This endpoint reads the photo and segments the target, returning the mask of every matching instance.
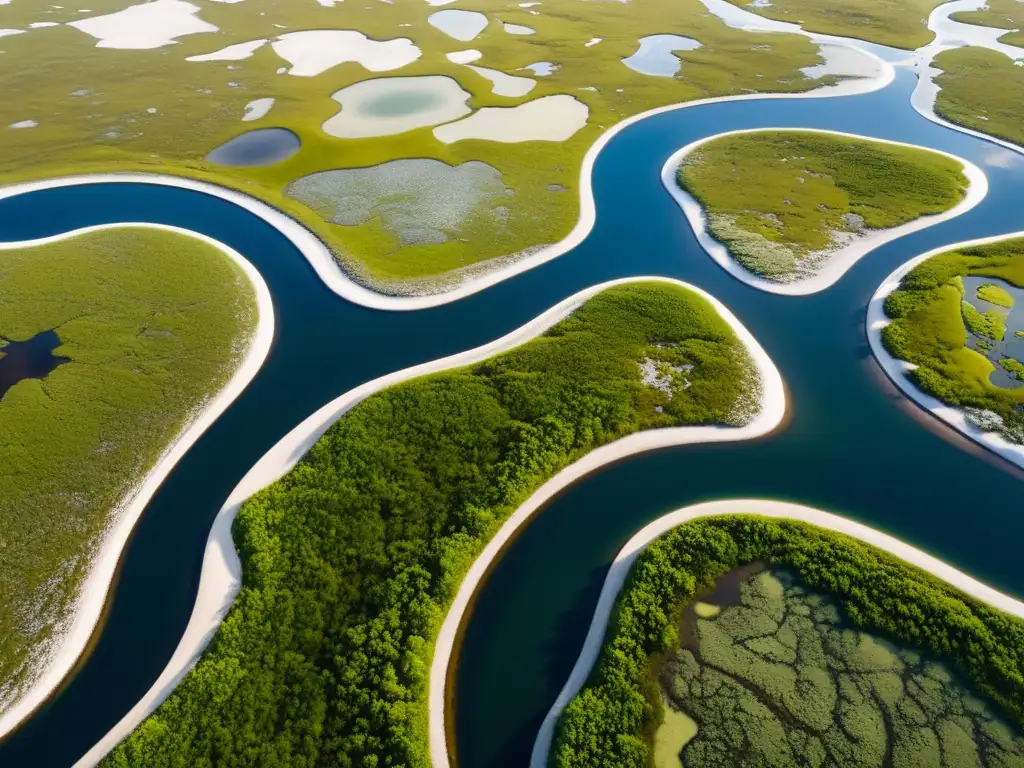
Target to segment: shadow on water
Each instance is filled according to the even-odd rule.
[[[71,358],[53,355],[53,351],[62,343],[54,328],[40,333],[24,341],[15,341],[0,337],[6,344],[0,347],[0,400],[4,397],[11,388],[19,382],[28,379],[43,379],[58,366],[70,362]]]
[[[1024,193],[1024,163],[1006,163],[1007,151],[921,119],[909,106],[914,74],[901,70],[892,86],[874,94],[825,100],[787,99],[725,103],[665,113],[632,125],[603,149],[592,174],[598,218],[586,241],[557,259],[456,303],[420,312],[386,313],[351,305],[328,291],[296,249],[273,228],[231,204],[190,191],[124,183],[56,189],[0,200],[0,234],[9,241],[41,237],[84,226],[119,221],[158,222],[190,228],[226,243],[246,256],[265,277],[274,298],[278,334],[268,360],[245,392],[190,450],[150,502],[125,551],[103,631],[75,676],[19,730],[0,744],[0,766],[69,766],[122,717],[156,679],[175,647],[192,611],[209,526],[235,484],[280,437],[332,398],[376,376],[483,344],[524,324],[554,304],[595,283],[633,275],[662,275],[687,281],[718,297],[749,328],[775,362],[787,384],[792,420],[765,440],[659,450],[618,463],[584,478],[549,504],[505,551],[478,595],[455,676],[455,738],[460,768],[522,767],[538,724],[571,669],[586,632],[604,573],[620,547],[643,525],[680,506],[721,498],[775,498],[823,508],[882,529],[1009,593],[1024,594],[1024,572],[1018,567],[1024,520],[1005,499],[1019,498],[1022,486],[1004,462],[980,461],[942,433],[924,428],[878,380],[865,343],[863,317],[868,300],[884,277],[912,256],[951,242],[1005,233],[1019,227],[1019,201]],[[661,165],[680,146],[722,131],[773,126],[825,128],[920,144],[958,154],[986,169],[991,184],[988,198],[967,214],[878,248],[824,293],[798,298],[767,295],[733,280],[701,250],[679,209],[659,184]]]

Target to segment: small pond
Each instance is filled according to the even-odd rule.
[[[532,63],[519,69],[522,70],[530,70],[534,75],[539,77],[550,76],[553,72],[559,68],[559,65],[546,61]]]
[[[43,379],[59,365],[70,362],[70,358],[52,355],[53,350],[60,346],[62,342],[55,330],[51,329],[40,333],[24,341],[16,341],[8,340],[5,346],[0,347],[0,400],[16,384],[25,379]]]
[[[670,34],[656,34],[639,39],[639,49],[631,56],[622,60],[627,67],[643,74],[655,76],[672,77],[680,70],[681,63],[678,57],[674,55],[673,51],[692,51],[702,46],[699,42],[691,38]]]
[[[363,81],[336,92],[332,98],[341,105],[341,111],[323,124],[323,130],[330,135],[340,138],[359,138],[394,135],[418,128],[450,121],[471,113],[466,103],[470,96],[453,78],[436,76],[382,78]]]
[[[290,130],[282,128],[266,128],[248,132],[234,138],[211,151],[206,157],[207,161],[220,165],[238,167],[251,167],[268,166],[290,158],[301,148],[301,142],[298,136]]]
[[[989,379],[993,385],[1007,389],[1024,387],[1024,382],[1014,376],[1000,364],[1001,360],[1009,358],[1024,362],[1024,289],[1017,288],[1002,280],[989,277],[963,277],[964,299],[984,314],[991,312],[1004,318],[1005,332],[1001,340],[993,341],[968,332],[967,346],[983,355],[996,366]],[[1001,304],[982,299],[977,293],[982,286],[995,286],[994,294],[986,294],[991,298],[1002,295]],[[1012,300],[1012,307],[1004,306]]]
[[[486,16],[479,12],[451,9],[433,13],[427,18],[430,24],[456,40],[467,42],[477,37],[488,25],[488,20]]]

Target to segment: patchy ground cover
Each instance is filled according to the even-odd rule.
[[[1016,0],[986,0],[985,7],[976,11],[965,11],[952,14],[950,18],[956,21],[994,28],[1007,29],[1008,33],[999,38],[1001,42],[1011,45],[1024,46],[1024,4]]]
[[[1024,763],[1024,737],[956,679],[947,666],[849,625],[835,599],[807,589],[791,570],[771,568],[741,578],[734,601],[716,617],[702,618],[684,613],[679,649],[670,651],[658,677],[673,717],[684,713],[698,723],[698,732],[666,762],[656,767],[746,766],[837,765],[871,768],[930,765],[939,768],[992,768]]]
[[[942,52],[935,59],[934,66],[942,72],[935,77],[935,82],[940,88],[936,99],[935,110],[938,115],[954,123],[1024,146],[1024,65],[1019,65],[1001,53],[977,47],[966,47]]]
[[[760,131],[723,136],[704,143],[682,158],[677,180],[703,207],[712,236],[727,247],[730,254],[748,271],[777,283],[813,276],[832,255],[866,237],[925,216],[949,211],[963,200],[967,184],[961,163],[939,153],[864,139],[802,131]]]
[[[0,104],[0,177],[8,181],[95,171],[138,170],[187,175],[241,189],[283,209],[323,237],[352,276],[381,290],[404,293],[438,290],[462,278],[475,266],[561,240],[578,220],[578,172],[585,150],[607,128],[627,116],[662,105],[712,96],[765,92],[803,92],[834,81],[837,76],[807,77],[801,70],[822,62],[816,46],[802,36],[749,33],[729,28],[696,1],[643,0],[602,4],[600,13],[581,14],[571,0],[553,0],[528,8],[485,0],[472,9],[486,16],[489,24],[469,44],[457,41],[427,22],[438,9],[426,3],[347,3],[326,7],[311,1],[284,4],[269,0],[228,3],[199,2],[195,12],[172,11],[189,32],[152,49],[96,48],[97,38],[63,22],[124,11],[130,0],[99,0],[88,12],[16,2],[0,7],[0,27],[22,31],[0,39],[3,60],[32,65],[4,67],[0,84],[20,98]],[[330,222],[285,192],[290,183],[321,171],[372,166],[407,158],[434,159],[455,167],[474,160],[493,166],[516,196],[500,204],[508,208],[507,237],[491,238],[484,206],[466,220],[461,236],[442,243],[401,244],[372,220],[355,226]],[[586,107],[586,124],[565,138],[508,143],[471,137],[445,144],[429,125],[389,136],[337,139],[323,130],[339,112],[333,95],[359,82],[380,77],[444,76],[469,93],[468,108],[509,107],[551,96],[576,99]],[[206,160],[207,154],[249,128],[284,127],[299,137],[302,148],[290,157],[264,167],[227,168]],[[644,36],[675,31],[699,42],[697,50],[677,52],[681,64],[674,78],[645,75],[624,65]],[[517,97],[494,92],[496,82],[447,57],[471,46],[481,53],[474,65],[508,75],[542,61],[550,65],[529,92]],[[505,23],[536,30],[533,35],[508,34]],[[252,119],[253,104],[265,105],[275,101],[263,117]],[[165,37],[184,28],[157,24],[154,29]],[[219,31],[201,31],[195,19]],[[29,28],[40,21],[57,26]],[[168,9],[178,0],[162,0]]]
[[[35,677],[37,661],[58,632],[107,524],[126,493],[142,478],[202,404],[228,380],[240,361],[256,321],[255,295],[242,271],[216,247],[172,232],[118,228],[41,246],[0,252],[0,368],[11,361],[20,342],[40,340],[37,352],[60,360],[34,368],[35,377],[11,376],[0,396],[0,709],[4,710]]]
[[[903,278],[899,288],[885,300],[884,311],[894,321],[882,331],[882,343],[892,356],[917,366],[906,375],[920,390],[947,404],[962,409],[976,425],[998,432],[1011,442],[1024,444],[1024,389],[1009,379],[1024,356],[1024,339],[1018,332],[1024,330],[1024,313],[1018,310],[1024,286],[1024,238],[940,253],[918,265]],[[1008,306],[984,299],[994,293],[989,284],[1016,300]]]
[[[567,706],[559,722],[550,762],[559,768],[584,765],[648,766],[665,713],[665,697],[698,723],[698,732],[680,748],[686,766],[844,765],[871,766],[1011,766],[1024,758],[1024,623],[962,594],[942,581],[890,555],[848,537],[799,522],[741,515],[694,520],[669,531],[640,554],[617,602],[603,650],[586,686]],[[702,617],[683,609],[696,597],[718,600],[726,595],[700,595],[725,574],[737,575],[717,615]],[[800,581],[781,575],[754,575],[762,564],[789,569]]]
[[[744,9],[775,20],[801,24],[806,31],[855,38],[903,49],[912,50],[927,44],[933,39],[933,34],[928,28],[927,23],[930,12],[944,0],[818,0],[776,0],[757,2],[745,2],[741,0],[728,0]]]
[[[599,446],[640,430],[684,424],[744,424],[757,409],[757,376],[743,346],[709,302],[680,287],[658,283],[635,283],[606,289],[535,340],[473,366],[414,379],[372,395],[343,416],[290,474],[249,499],[238,513],[233,532],[244,570],[242,589],[206,653],[166,702],[105,760],[106,766],[276,765],[382,765],[427,766],[427,675],[435,640],[446,610],[473,559],[506,519],[536,488],[566,465]],[[644,384],[641,366],[647,358],[688,372],[666,389]]]

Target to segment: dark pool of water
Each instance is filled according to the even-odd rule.
[[[0,746],[0,766],[67,766],[77,759],[140,698],[168,660],[190,616],[210,523],[237,481],[281,436],[326,402],[372,377],[492,341],[584,287],[628,275],[664,275],[695,283],[726,303],[772,356],[787,383],[792,417],[786,428],[763,440],[658,450],[595,472],[548,504],[503,556],[485,585],[469,622],[456,679],[456,745],[460,768],[525,766],[538,724],[576,661],[608,564],[627,539],[654,518],[684,505],[721,498],[770,497],[804,503],[849,516],[911,543],[1008,592],[1024,595],[1024,571],[1019,567],[1024,525],[1020,476],[911,407],[883,378],[871,355],[864,331],[865,306],[881,280],[910,257],[944,244],[1019,229],[1019,201],[1024,198],[1024,164],[1004,149],[927,122],[908,107],[913,75],[902,71],[893,85],[878,94],[827,100],[775,100],[726,103],[667,113],[637,123],[613,139],[597,159],[593,179],[597,210],[595,229],[579,247],[557,259],[464,300],[431,310],[391,313],[360,308],[328,293],[299,253],[274,229],[229,203],[185,190],[122,184],[52,190],[0,201],[0,235],[13,241],[111,221],[151,221],[189,227],[221,240],[248,256],[268,282],[276,304],[277,336],[269,358],[248,389],[186,455],[149,504],[126,550],[105,626],[87,660],[47,706]],[[821,295],[794,298],[758,292],[725,274],[699,247],[681,212],[659,183],[660,166],[679,146],[728,129],[814,126],[912,142],[962,155],[986,168],[991,182],[989,197],[966,215],[882,246]]]
[[[51,329],[40,333],[24,341],[6,340],[6,344],[0,348],[0,393],[0,400],[18,382],[28,379],[43,379],[53,370],[61,364],[70,362],[70,358],[53,355],[53,350],[60,346],[62,342],[55,330]]]
[[[282,161],[294,155],[301,148],[301,141],[294,132],[283,128],[265,128],[250,131],[232,139],[211,151],[206,157],[207,161],[220,165],[238,167],[257,167],[268,166]]]

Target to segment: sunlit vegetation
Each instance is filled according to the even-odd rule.
[[[1004,358],[1000,360],[1000,365],[1012,376],[1018,380],[1024,382],[1024,363],[1014,358]]]
[[[964,47],[942,52],[935,59],[934,66],[942,71],[934,80],[940,87],[934,110],[938,115],[957,124],[1019,144],[1024,144],[1024,123],[1021,119],[1021,106],[1024,102],[1024,66],[1016,66],[1014,61],[1001,53],[978,47]]]
[[[1024,725],[1024,623],[966,596],[936,578],[888,554],[850,538],[802,523],[748,515],[698,519],[677,527],[648,547],[638,558],[617,603],[602,652],[587,684],[566,708],[557,728],[550,764],[559,768],[603,765],[643,768],[651,758],[651,737],[663,717],[657,676],[669,654],[676,659],[672,674],[687,685],[667,691],[676,701],[686,701],[701,730],[683,751],[687,765],[792,765],[783,758],[788,748],[814,763],[817,749],[806,733],[790,737],[770,722],[780,711],[765,712],[765,699],[781,700],[791,715],[787,726],[806,721],[827,734],[834,720],[835,710],[822,704],[837,687],[830,675],[804,666],[822,663],[824,651],[877,665],[884,662],[883,653],[894,655],[891,686],[874,688],[883,701],[903,700],[899,670],[911,666],[909,659],[875,641],[850,644],[855,631],[868,632],[942,663],[943,668],[922,662],[922,696],[932,700],[938,686],[952,690],[946,668],[989,703],[993,713],[1014,728]],[[717,578],[742,565],[759,562],[791,569],[807,590],[832,596],[820,605],[823,618],[832,618],[830,608],[841,613],[851,633],[837,632],[834,643],[815,658],[818,630],[805,626],[809,642],[801,643],[796,633],[780,632],[786,616],[778,612],[760,619],[726,607],[718,618],[699,620],[699,651],[712,657],[688,661],[675,655],[680,643],[679,620],[683,607]],[[719,701],[716,683],[731,687],[729,680],[711,680],[698,692],[690,680],[701,681],[700,660],[750,679],[766,692],[759,702],[739,690]],[[848,765],[868,753],[850,749],[848,738],[863,738],[865,749],[885,738],[872,723],[858,720],[845,704],[839,707],[839,718],[851,717],[844,751],[838,741],[835,764]],[[751,735],[762,735],[748,761],[709,760],[718,753],[708,746],[733,743],[739,717]],[[986,719],[983,739],[1008,750],[1021,749],[994,720]],[[730,646],[731,641],[764,633],[756,655]],[[894,745],[915,754],[932,745],[914,740],[924,731]],[[982,721],[974,696],[960,695],[959,703]],[[866,694],[857,685],[841,687],[844,701]],[[966,743],[958,734],[946,728],[941,736],[962,749]],[[780,664],[793,664],[795,639],[798,664],[785,673]],[[689,762],[691,753],[710,762]],[[759,759],[769,753],[780,760]]]
[[[1012,295],[1002,287],[994,283],[988,283],[979,287],[976,292],[977,298],[999,306],[1008,308],[1014,306],[1014,300]]]
[[[364,400],[333,426],[290,474],[244,503],[233,530],[243,566],[243,587],[207,652],[169,699],[106,760],[105,766],[209,766],[250,765],[427,766],[427,674],[439,626],[468,566],[512,511],[549,477],[596,447],[640,430],[688,424],[740,424],[756,410],[759,384],[743,345],[707,301],[680,287],[658,282],[616,286],[594,297],[539,338],[471,367],[433,374],[386,389]],[[665,391],[643,383],[640,362],[648,358],[688,369],[687,380]]]
[[[926,215],[940,213],[955,207],[963,198],[967,184],[961,162],[928,150],[807,131],[760,131],[719,137],[699,147],[684,158],[678,173],[679,184],[700,202],[708,219],[711,234],[728,248],[733,257],[749,271],[773,281],[783,282],[811,275],[830,254],[868,231],[892,228]]]
[[[734,4],[761,15],[782,21],[801,24],[808,31],[855,38],[899,48],[912,50],[927,44],[934,38],[927,26],[928,15],[944,0],[886,0],[882,3],[875,0],[773,0],[769,3],[758,4],[732,0]]]
[[[976,11],[963,11],[952,14],[951,18],[956,21],[990,27],[1010,30],[998,40],[1003,43],[1024,47],[1024,4],[1015,0],[986,0],[985,6]]]
[[[799,70],[821,62],[816,46],[802,36],[751,33],[726,27],[697,0],[643,0],[601,4],[600,13],[580,13],[575,0],[549,0],[530,10],[498,0],[483,0],[472,7],[492,20],[481,36],[468,43],[459,43],[426,22],[438,8],[425,3],[338,3],[326,8],[313,1],[247,0],[243,3],[201,3],[200,18],[221,28],[219,33],[183,36],[175,45],[155,50],[96,49],[93,38],[64,25],[1,38],[5,60],[19,63],[0,72],[4,92],[20,94],[0,105],[0,169],[6,181],[98,171],[136,170],[186,175],[241,189],[282,209],[322,236],[352,275],[379,288],[404,292],[438,287],[437,277],[488,260],[559,241],[578,219],[578,182],[583,153],[605,129],[626,117],[657,106],[713,96],[768,92],[803,92],[831,82],[836,78],[809,79]],[[496,233],[487,216],[470,217],[446,243],[404,245],[375,218],[356,226],[335,225],[284,192],[288,184],[317,171],[370,166],[402,158],[433,158],[455,166],[477,159],[492,165],[512,195],[489,205],[507,207],[507,223]],[[339,111],[331,94],[356,82],[376,77],[449,75],[471,94],[470,107],[507,106],[562,92],[587,103],[589,124],[567,141],[512,144],[476,140],[442,144],[428,127],[381,138],[339,139],[325,135],[320,125]],[[391,72],[373,73],[351,62],[310,78],[276,73],[284,63],[266,44],[247,60],[188,62],[184,59],[248,41],[278,37],[283,29],[355,29],[378,41],[407,36],[425,52],[419,60]],[[292,129],[302,140],[302,149],[288,160],[266,168],[225,168],[203,160],[210,150],[248,129],[271,126]],[[634,53],[640,36],[674,29],[701,42],[701,49],[680,53],[683,65],[675,79],[647,76],[629,69],[620,61]],[[446,59],[444,53],[469,48],[482,51],[478,64],[518,76],[532,75],[518,69],[542,60],[559,66],[522,99],[494,95],[488,80]],[[25,28],[30,22],[64,20],[81,16],[77,11],[17,2],[0,6],[0,27]],[[250,123],[240,122],[246,103],[269,96],[277,99],[266,118]],[[134,0],[105,0],[90,4],[92,14],[118,10]],[[535,35],[508,35],[497,20],[534,27]],[[5,126],[32,119],[38,126],[14,131]],[[592,38],[602,38],[600,45],[584,46]]]
[[[103,532],[126,493],[135,486],[203,403],[227,381],[243,354],[257,318],[254,291],[242,271],[217,248],[174,232],[125,228],[104,231],[41,246],[0,252],[0,336],[20,342],[52,329],[56,334],[54,355],[71,359],[42,378],[21,379],[0,398],[0,696],[0,710],[10,704],[39,671],[36,664],[67,612]]]
[[[698,734],[677,751],[675,764],[693,768],[720,766],[850,766],[856,768],[929,765],[938,768],[992,768],[1024,764],[1024,738],[954,678],[947,666],[847,625],[835,600],[805,588],[789,570],[774,568],[750,576],[739,585],[737,604],[727,607],[718,618],[683,622],[680,648],[670,651],[657,679],[669,703],[663,719],[666,724],[685,712],[700,724]]]
[[[882,331],[882,342],[892,356],[916,365],[907,375],[919,389],[949,405],[964,408],[971,419],[987,429],[997,430],[1012,442],[1024,443],[1024,388],[1008,389],[991,384],[989,378],[996,365],[977,350],[968,347],[968,333],[992,341],[1000,341],[1006,334],[1005,315],[992,309],[982,313],[965,299],[961,278],[967,276],[999,278],[1016,287],[1024,287],[1024,239],[1013,239],[939,254],[918,265],[904,277],[899,288],[886,299],[883,310],[894,321]]]

